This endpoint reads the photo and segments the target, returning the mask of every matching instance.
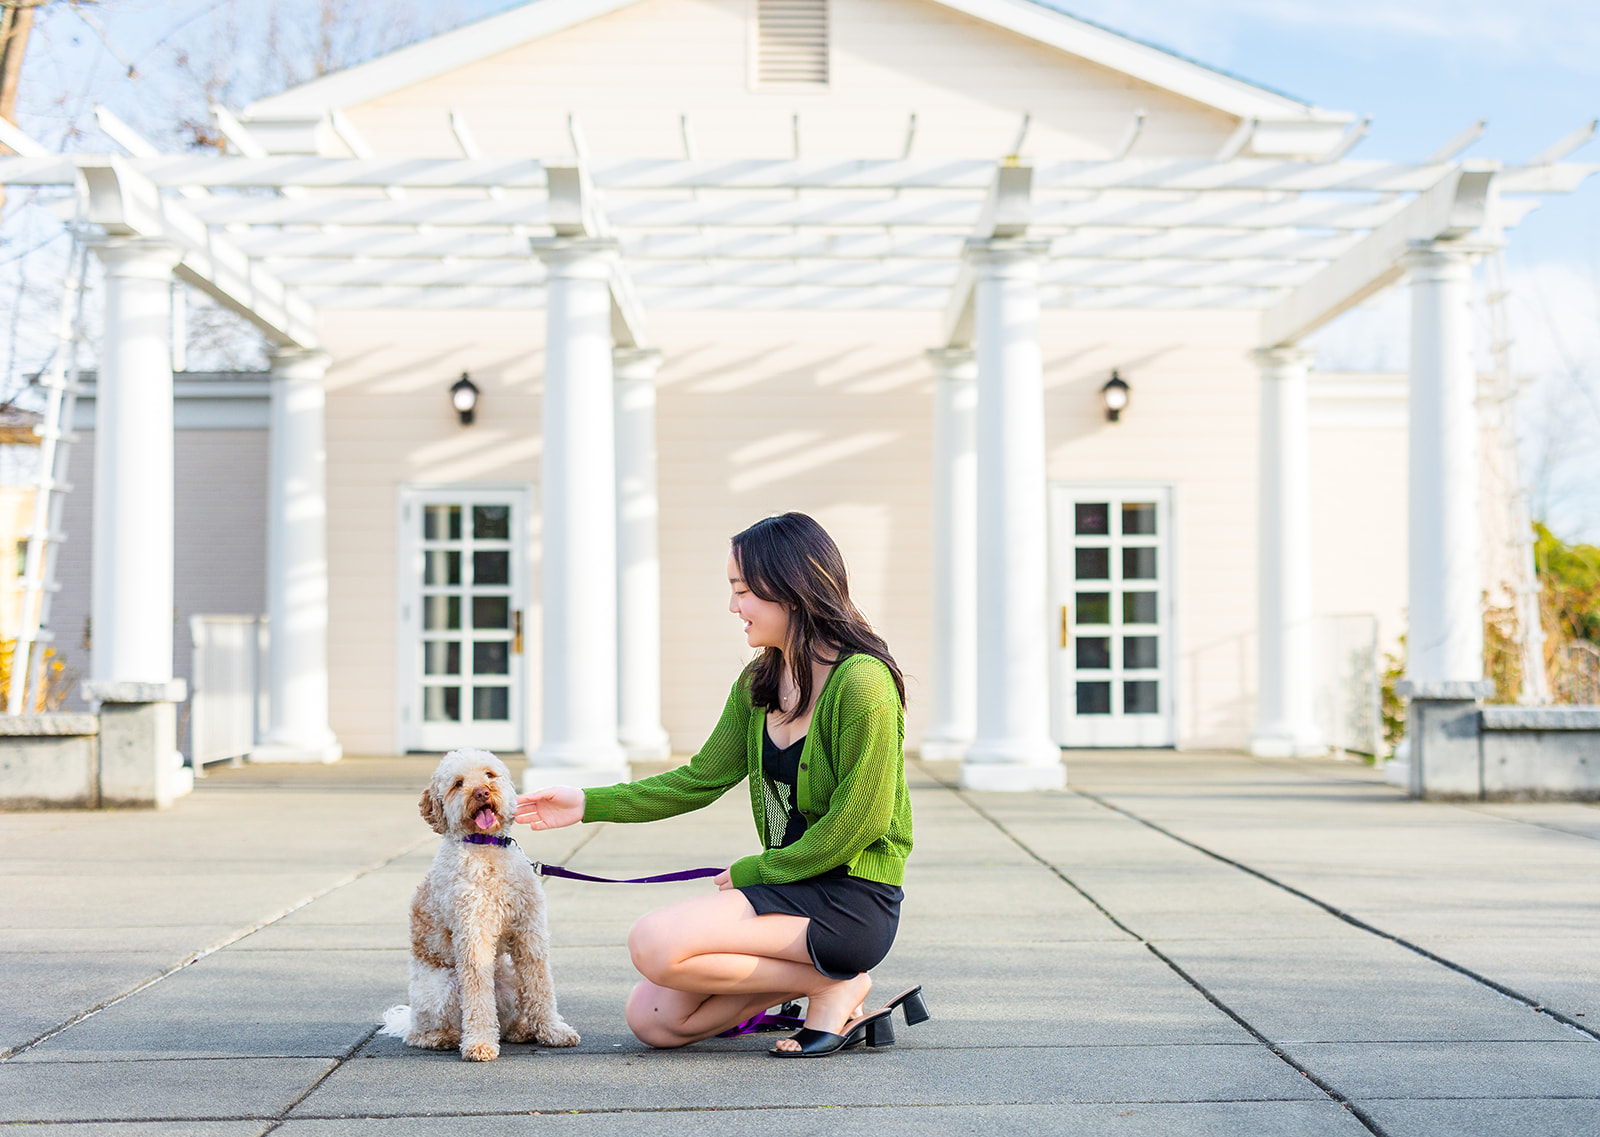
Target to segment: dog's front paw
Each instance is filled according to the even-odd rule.
[[[534,1040],[541,1045],[552,1047],[574,1047],[581,1041],[579,1033],[560,1020],[555,1020],[541,1025],[533,1034]]]
[[[463,1059],[469,1061],[492,1061],[498,1058],[499,1052],[498,1043],[491,1041],[479,1041],[461,1045],[461,1052]]]

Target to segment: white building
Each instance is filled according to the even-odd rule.
[[[728,537],[768,512],[804,509],[830,529],[850,560],[855,594],[912,678],[907,740],[931,755],[964,755],[970,785],[1024,788],[1059,784],[1058,745],[1319,749],[1312,656],[1318,615],[1370,613],[1393,644],[1409,608],[1412,677],[1424,682],[1480,680],[1480,499],[1467,283],[1473,260],[1544,193],[1571,189],[1587,167],[1457,163],[1448,152],[1411,167],[1346,158],[1366,126],[1024,0],[540,0],[261,102],[222,122],[240,156],[0,160],[0,181],[68,185],[80,167],[91,219],[104,230],[111,305],[101,376],[125,394],[95,409],[96,493],[115,495],[126,532],[94,519],[92,602],[87,541],[65,552],[57,638],[72,645],[92,608],[95,679],[161,681],[176,672],[158,649],[176,570],[176,611],[271,612],[273,719],[262,757],[323,757],[476,744],[532,752],[537,778],[609,780],[633,756],[692,750],[703,738],[746,654],[722,580]],[[252,317],[281,349],[270,380],[179,380],[175,569],[160,558],[173,516],[160,451],[172,380],[157,312],[170,271]],[[1414,371],[1407,377],[1310,375],[1300,339],[1384,287],[1412,290]],[[149,597],[143,629],[100,579],[108,571]],[[463,372],[481,392],[470,425],[451,406]],[[1128,406],[1110,421],[1106,386],[1125,381]],[[69,507],[69,530],[88,533],[86,493]]]

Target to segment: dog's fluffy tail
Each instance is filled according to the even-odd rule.
[[[382,1020],[383,1025],[377,1034],[403,1038],[408,1033],[411,1023],[411,1008],[407,1005],[397,1005],[391,1007],[383,1013]]]

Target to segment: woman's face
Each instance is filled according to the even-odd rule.
[[[781,651],[786,646],[790,620],[790,609],[781,603],[761,599],[745,584],[736,558],[730,553],[727,564],[727,571],[731,592],[729,610],[743,621],[747,642],[752,647],[772,647]]]

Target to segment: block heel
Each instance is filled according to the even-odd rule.
[[[901,1009],[907,1026],[916,1025],[928,1020],[931,1016],[921,986],[918,985],[908,989],[895,997],[886,1004],[885,1009],[892,1011],[896,1008]]]
[[[870,1021],[866,1024],[866,1044],[868,1048],[880,1048],[894,1045],[896,1041],[893,1019],[892,1013]]]

